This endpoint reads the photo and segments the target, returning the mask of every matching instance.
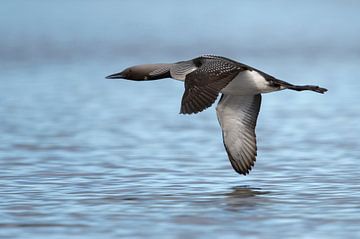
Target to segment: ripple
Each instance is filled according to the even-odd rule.
[[[31,72],[32,79],[19,73],[4,73],[1,87],[0,122],[0,238],[40,238],[51,237],[100,238],[236,238],[241,237],[258,238],[359,238],[360,202],[359,138],[360,134],[358,96],[358,92],[349,90],[348,85],[358,86],[358,62],[352,60],[334,63],[332,59],[319,62],[312,60],[293,62],[279,59],[272,61],[260,58],[255,61],[277,69],[285,69],[284,76],[293,76],[289,69],[309,69],[311,74],[301,70],[295,75],[300,79],[330,79],[324,83],[332,85],[333,91],[321,96],[304,93],[284,92],[264,96],[263,106],[259,116],[257,135],[259,148],[257,161],[249,176],[243,177],[233,171],[222,144],[221,134],[213,107],[198,115],[182,116],[177,113],[183,86],[171,81],[156,81],[142,85],[132,82],[108,82],[94,74],[103,72],[108,63],[88,65],[82,62],[74,65],[55,66],[47,65],[36,70],[21,69],[27,73]],[[123,65],[132,64],[130,60]]]

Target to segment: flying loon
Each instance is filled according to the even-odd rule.
[[[172,78],[180,81],[184,81],[185,89],[182,99],[180,113],[183,114],[189,114],[201,112],[212,105],[216,100],[219,94],[222,94],[216,109],[218,121],[222,129],[223,141],[227,154],[232,166],[237,173],[245,175],[249,173],[256,160],[257,151],[255,129],[258,115],[261,103],[261,94],[276,91],[287,89],[299,91],[308,90],[324,94],[328,90],[319,86],[309,85],[294,85],[276,78],[255,68],[224,57],[212,55],[204,55],[193,59],[172,63],[149,64],[137,65],[127,68],[121,72],[110,75],[105,78],[110,79],[122,79],[140,81],[156,80],[166,78]]]

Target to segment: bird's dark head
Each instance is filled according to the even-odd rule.
[[[146,76],[146,72],[144,72],[144,70],[136,66],[131,67],[127,68],[126,69],[118,73],[112,74],[106,77],[106,79],[120,79],[137,80],[144,80],[144,79]]]
[[[164,65],[166,64],[145,64],[143,65],[138,65],[127,68],[124,70],[118,73],[113,74],[106,77],[106,79],[122,79],[133,80],[137,81],[152,80],[169,77],[169,72],[165,71],[163,72],[159,72],[162,74],[151,74],[154,72]]]

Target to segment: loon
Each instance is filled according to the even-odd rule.
[[[172,78],[180,81],[184,81],[185,89],[182,99],[180,113],[183,114],[191,114],[200,112],[211,106],[216,100],[221,92],[221,97],[216,108],[217,118],[222,129],[223,143],[229,159],[232,166],[236,172],[243,175],[247,175],[254,165],[257,154],[257,150],[255,129],[261,103],[261,94],[276,91],[287,89],[298,91],[310,90],[319,93],[325,93],[328,89],[313,85],[294,85],[276,78],[255,68],[224,57],[212,55],[204,55],[193,59],[172,63],[146,64],[132,66],[118,73],[113,74],[106,77],[108,79],[122,79],[138,81],[142,81],[155,80],[167,78]]]

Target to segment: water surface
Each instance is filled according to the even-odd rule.
[[[188,18],[176,18],[174,5],[164,4],[165,16],[145,15],[141,18],[132,17],[135,11],[131,2],[119,4],[110,1],[100,5],[93,2],[85,7],[81,1],[74,1],[74,8],[65,4],[55,8],[40,0],[34,5],[20,7],[17,21],[9,9],[21,1],[10,1],[3,5],[9,7],[1,15],[9,24],[0,23],[0,30],[8,30],[8,34],[2,39],[0,105],[0,237],[11,238],[216,238],[360,238],[360,147],[359,64],[359,21],[355,21],[354,6],[334,2],[328,5],[313,4],[310,10],[306,4],[292,8],[284,3],[293,19],[286,22],[276,6],[259,8],[261,1],[223,9],[233,12],[237,9],[248,16],[254,16],[257,8],[263,13],[274,13],[270,19],[256,18],[251,21],[243,15],[226,15],[223,22],[199,23],[196,12],[200,5],[188,9]],[[176,61],[193,57],[201,53],[216,53],[231,56],[293,83],[318,84],[330,90],[325,95],[303,92],[286,91],[264,95],[257,129],[258,157],[254,168],[247,177],[236,174],[231,167],[222,144],[221,133],[213,107],[197,115],[178,115],[183,88],[182,83],[169,80],[149,82],[107,81],[103,77],[135,63]],[[229,44],[223,44],[232,28],[228,23],[239,22],[239,32],[234,33]],[[224,5],[209,5],[199,14],[204,18]],[[118,25],[109,25],[115,18],[123,28],[126,24],[138,24],[139,31],[129,25],[123,33],[118,33]],[[161,6],[156,4],[141,9],[149,14]],[[197,23],[188,31],[183,30],[193,19]],[[263,31],[277,25],[282,31]],[[217,30],[221,29],[225,35],[213,38]],[[269,33],[273,42],[260,40]],[[39,13],[30,18],[27,8]],[[167,30],[167,34],[158,34],[157,27]],[[114,14],[125,7],[129,10],[120,15]],[[141,35],[149,37],[146,43],[138,39]],[[26,30],[21,31],[20,22],[26,22]],[[62,21],[53,19],[62,19],[64,11],[70,15]],[[308,23],[309,31],[305,31],[302,22]],[[323,8],[323,18],[316,20]],[[198,26],[207,26],[199,33]],[[47,39],[45,46],[40,39]],[[261,44],[263,51],[257,50]],[[104,39],[102,43],[95,39]]]

